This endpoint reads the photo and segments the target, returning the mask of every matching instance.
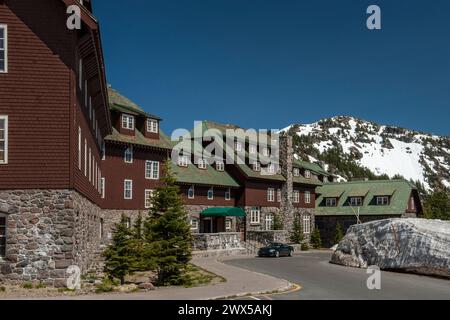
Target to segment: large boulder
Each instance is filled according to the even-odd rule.
[[[388,270],[417,273],[421,274],[439,276],[450,278],[450,221],[418,219],[388,219],[351,226],[343,240],[339,244],[331,259],[332,263],[353,267],[366,268],[373,265],[377,266],[383,270]]]

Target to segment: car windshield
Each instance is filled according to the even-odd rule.
[[[272,243],[271,242],[270,247],[280,247],[283,245],[280,243]]]

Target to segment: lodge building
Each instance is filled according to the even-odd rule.
[[[327,240],[338,222],[345,228],[356,222],[353,209],[358,208],[357,220],[418,215],[422,210],[417,190],[405,181],[362,183],[334,183],[333,176],[317,165],[294,158],[291,137],[280,137],[280,162],[276,165],[268,162],[274,137],[268,134],[262,143],[254,146],[253,139],[235,140],[229,148],[243,159],[242,163],[228,163],[223,159],[204,159],[202,152],[171,159],[176,144],[161,129],[162,118],[148,112],[107,84],[99,25],[92,12],[91,1],[63,0],[39,0],[39,11],[26,0],[0,0],[0,281],[19,281],[42,280],[49,285],[65,286],[68,266],[77,265],[85,273],[98,256],[102,247],[110,241],[114,224],[125,214],[131,225],[139,215],[146,215],[151,206],[151,198],[156,189],[162,185],[168,162],[175,175],[190,219],[192,231],[195,235],[213,234],[238,235],[237,244],[253,233],[271,234],[276,216],[282,217],[283,230],[290,231],[295,216],[299,217],[307,238],[317,225]],[[66,28],[67,8],[71,5],[80,5],[82,24],[81,30],[70,30]],[[228,129],[243,129],[236,126],[204,121],[199,124],[200,133],[212,129],[223,134]],[[203,142],[193,150],[205,150],[209,143]]]

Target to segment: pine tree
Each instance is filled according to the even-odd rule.
[[[133,271],[133,267],[136,263],[136,259],[131,244],[132,234],[127,225],[128,218],[122,214],[121,221],[115,226],[112,243],[106,250],[104,253],[105,259],[105,272],[112,281],[115,278],[119,279],[122,285],[125,283],[125,276],[131,274]]]
[[[322,247],[322,244],[320,230],[316,227],[313,232],[311,236],[311,243],[313,247],[313,248],[318,249]]]
[[[424,214],[427,219],[433,219],[450,220],[450,193],[448,189],[444,189],[442,190],[437,190],[427,196],[426,195],[424,206]]]
[[[297,244],[301,244],[304,240],[304,236],[302,228],[301,221],[299,215],[295,215],[293,224],[293,228],[291,232],[290,233],[290,241],[293,243]]]
[[[176,184],[176,180],[170,168],[170,162],[165,162],[166,174],[164,180],[164,186],[156,190],[152,200],[152,207],[144,224],[144,238],[145,242],[144,255],[147,267],[156,271],[158,276],[158,284],[161,285],[171,284],[175,285],[183,283],[183,274],[191,257],[191,247],[192,237],[188,220],[188,215],[184,208],[179,188]]]
[[[141,213],[138,217],[135,223],[131,232],[130,242],[130,247],[133,253],[135,260],[131,270],[136,271],[147,271],[146,268],[147,263],[146,263],[144,255],[144,249],[145,243],[144,245],[143,228],[143,219]]]
[[[283,221],[280,214],[275,214],[274,217],[273,226],[273,230],[283,230]]]
[[[339,244],[344,237],[344,233],[342,227],[340,223],[337,223],[336,228],[335,240],[335,244]]]

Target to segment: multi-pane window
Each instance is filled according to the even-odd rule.
[[[256,171],[257,172],[261,170],[261,166],[259,162],[257,161],[253,163],[253,171]]]
[[[309,191],[305,191],[304,195],[305,197],[305,204],[310,204],[311,202],[311,192]]]
[[[270,231],[273,230],[273,226],[274,216],[272,213],[270,213],[266,215],[265,220],[265,225],[266,231]]]
[[[231,200],[231,190],[232,189],[228,188],[225,193],[225,200],[227,201]]]
[[[100,188],[101,196],[104,200],[105,196],[105,182],[106,182],[104,177],[102,177],[101,179]]]
[[[221,161],[217,161],[216,164],[216,170],[220,171],[224,171],[224,162]]]
[[[305,170],[305,178],[310,179],[311,177],[311,172],[309,170]]]
[[[179,156],[178,159],[178,166],[185,167],[189,166],[188,165],[188,157],[186,156]]]
[[[304,216],[303,219],[303,232],[306,234],[310,234],[311,232],[311,217],[309,216]]]
[[[267,172],[270,174],[275,174],[277,171],[277,166],[274,164],[269,164],[267,168]]]
[[[91,148],[89,148],[89,169],[88,167],[89,171],[89,181],[93,180],[92,179],[92,157]]]
[[[377,197],[377,205],[389,205],[389,197],[387,196],[381,196]]]
[[[146,161],[146,168],[145,175],[146,179],[158,180],[159,178],[159,162],[155,161]]]
[[[82,134],[81,129],[82,128],[78,127],[78,166],[79,170],[81,170],[82,154],[81,155],[82,147],[81,145],[82,141]]]
[[[337,199],[335,198],[326,198],[326,206],[329,207],[333,207],[337,206]]]
[[[298,168],[294,168],[293,171],[293,175],[296,177],[300,176],[300,169]]]
[[[130,146],[125,149],[124,155],[124,159],[125,163],[133,163],[133,148]]]
[[[122,114],[122,128],[130,130],[134,130],[134,117],[130,115]]]
[[[242,142],[238,141],[236,141],[235,144],[235,151],[240,152],[243,150],[243,146]]]
[[[353,206],[362,206],[362,198],[360,197],[351,197],[350,200],[350,205]]]
[[[226,219],[225,223],[225,227],[227,231],[232,229],[232,220],[230,219]]]
[[[133,181],[131,180],[124,180],[124,199],[130,200],[131,198],[132,200],[133,193],[132,195],[133,189]]]
[[[106,158],[106,146],[104,140],[101,144],[102,160],[105,160]]]
[[[85,138],[84,143],[84,173],[87,178],[87,141]]]
[[[212,187],[208,190],[207,195],[207,199],[209,200],[213,200],[214,198],[214,188]]]
[[[6,253],[6,215],[0,214],[0,257],[5,257]]]
[[[0,73],[4,73],[8,72],[8,45],[7,30],[7,26],[5,25],[0,24]]]
[[[294,190],[293,193],[293,202],[295,203],[299,203],[300,201],[300,192],[298,190]]]
[[[198,168],[202,169],[206,169],[207,167],[207,163],[205,159],[199,159],[198,162]]]
[[[8,116],[1,116],[0,114],[0,164],[6,164],[8,161]]]
[[[153,119],[147,119],[147,131],[153,133],[158,133],[159,129],[158,121]]]
[[[278,189],[277,192],[277,201],[280,202],[281,202],[282,194],[281,189]]]
[[[257,152],[257,147],[254,145],[250,145],[249,148],[249,153],[252,154],[256,154]]]
[[[258,224],[260,223],[260,219],[261,211],[260,207],[252,207],[250,211],[250,223],[253,224]]]
[[[145,208],[147,208],[147,209],[152,207],[152,198],[154,194],[154,190],[148,189],[146,189],[145,192]]]
[[[191,226],[191,230],[198,230],[199,228],[199,219],[197,218],[191,218],[190,222]]]
[[[267,147],[264,147],[262,150],[262,152],[263,156],[269,157],[268,156],[270,155],[269,150]]]
[[[267,198],[268,202],[274,202],[275,200],[275,189],[271,188],[268,188],[267,194]]]
[[[194,199],[195,197],[195,188],[193,184],[188,190],[188,199]]]

